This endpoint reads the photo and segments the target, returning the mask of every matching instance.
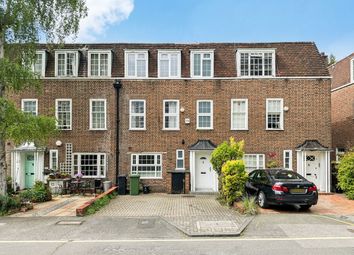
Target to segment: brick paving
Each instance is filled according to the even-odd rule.
[[[216,199],[216,195],[181,195],[159,194],[153,193],[153,194],[134,196],[120,196],[105,207],[95,215],[100,216],[137,217],[160,217],[162,218],[189,236],[210,236],[239,235],[247,224],[251,221],[252,217],[246,217],[241,215],[233,209],[221,205]]]
[[[319,195],[319,199],[317,205],[313,206],[308,210],[303,213],[311,213],[327,215],[335,215],[354,216],[354,200],[350,200],[346,198],[344,194],[328,194],[330,195],[324,194],[326,195]],[[287,213],[298,212],[292,207],[272,207],[268,209],[260,209],[260,213],[265,214],[270,214]]]
[[[47,202],[34,204],[34,208],[26,212],[20,212],[12,215],[9,217],[27,217],[50,216],[76,216],[76,208],[89,200],[93,198],[93,196],[55,196],[52,200]]]

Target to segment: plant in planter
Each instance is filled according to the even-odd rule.
[[[268,161],[266,165],[267,168],[276,168],[280,166],[279,162],[276,159],[277,154],[274,152],[269,152],[268,155],[269,160]]]

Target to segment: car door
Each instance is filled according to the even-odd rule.
[[[266,172],[261,170],[258,175],[257,182],[257,194],[259,190],[262,190],[266,195],[269,191],[269,189],[270,185],[268,176]]]
[[[249,195],[253,196],[257,194],[257,189],[258,191],[257,184],[257,178],[259,170],[258,172],[257,170],[252,172],[249,175],[248,182],[247,180],[245,187],[246,185],[246,191]]]

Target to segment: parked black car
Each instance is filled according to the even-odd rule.
[[[298,205],[303,209],[307,209],[316,204],[318,200],[318,193],[316,185],[306,179],[296,172],[282,169],[260,169],[252,171],[249,175],[249,179],[246,183],[246,190],[248,195],[257,196],[257,201],[260,207],[265,208],[269,205]]]

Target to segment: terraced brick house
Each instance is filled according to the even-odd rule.
[[[328,68],[331,76],[332,76],[331,100],[332,108],[332,142],[336,152],[334,160],[338,161],[345,151],[354,146],[354,70],[354,53],[353,53],[332,65]]]
[[[139,174],[142,182],[156,192],[217,192],[218,178],[210,163],[211,151],[219,144],[232,136],[236,139],[245,141],[245,159],[247,170],[266,167],[268,161],[275,160],[279,166],[299,172],[315,183],[322,192],[329,192],[330,187],[329,163],[331,143],[331,94],[330,89],[331,81],[326,65],[325,57],[319,53],[315,44],[311,42],[294,42],[290,43],[209,43],[187,44],[72,44],[60,49],[49,51],[40,45],[34,70],[41,74],[44,85],[44,94],[28,91],[11,96],[24,111],[34,114],[55,114],[60,134],[51,140],[45,148],[37,148],[32,144],[25,144],[17,148],[8,143],[10,163],[14,184],[22,188],[30,187],[35,179],[44,180],[43,168],[57,169],[73,176],[79,172],[86,178],[110,179],[115,183],[118,175]]]

